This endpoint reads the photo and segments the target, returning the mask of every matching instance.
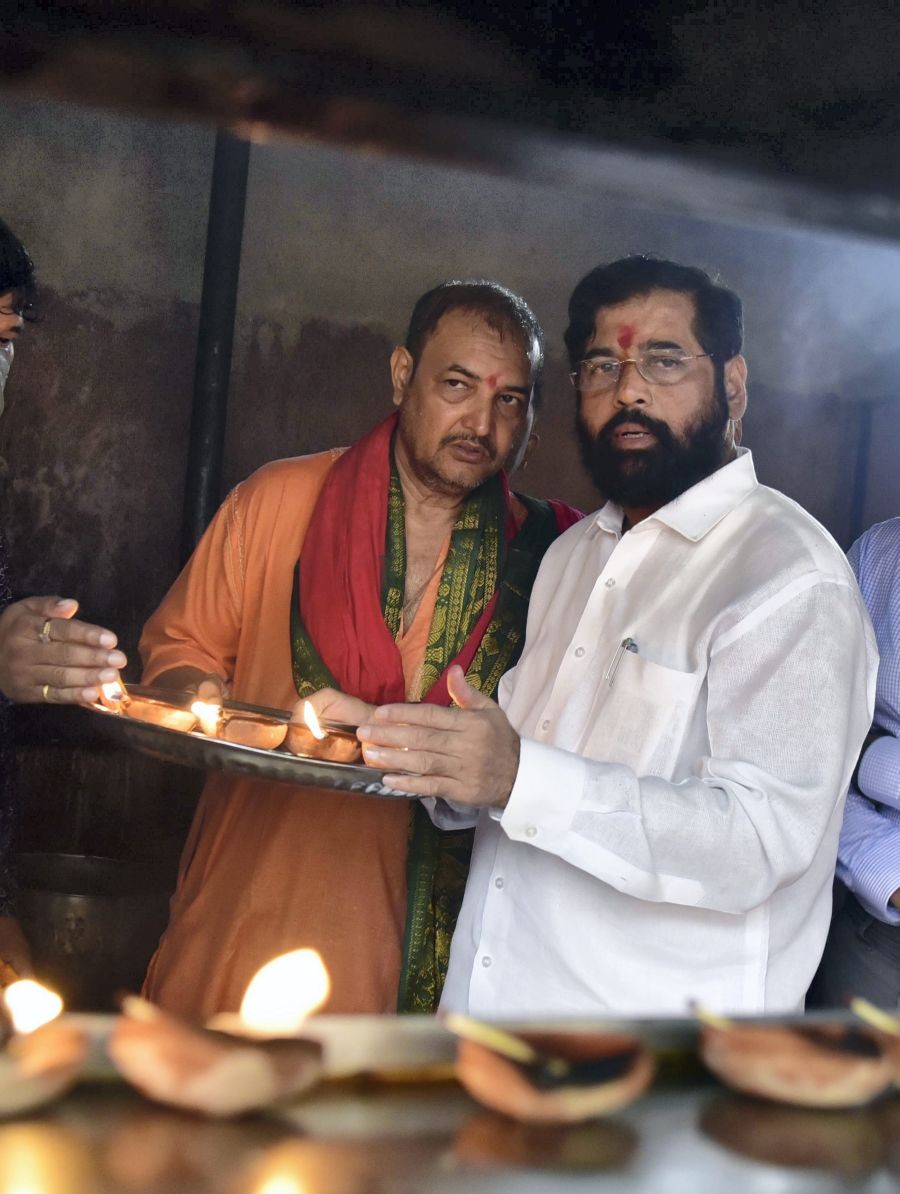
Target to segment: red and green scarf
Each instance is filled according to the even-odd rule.
[[[291,614],[291,638],[294,680],[300,698],[326,687],[335,687],[378,705],[407,699],[400,653],[396,645],[405,586],[406,558],[403,490],[392,458],[396,414],[379,425],[340,458],[329,471],[312,516],[296,572]],[[493,697],[501,676],[515,664],[523,645],[529,597],[540,560],[550,543],[581,516],[566,504],[519,497],[528,514],[517,528],[505,475],[499,474],[470,494],[453,528],[447,559],[441,576],[422,673],[419,700],[449,705],[445,673],[454,662],[463,667],[469,684]],[[412,803],[407,871],[408,897],[403,969],[398,1003],[399,1011],[431,1012],[436,1008],[446,971],[450,940],[460,907],[471,851],[472,831],[444,832],[435,829],[420,803]]]

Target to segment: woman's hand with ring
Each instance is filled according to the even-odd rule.
[[[77,601],[55,597],[33,597],[9,605],[0,615],[0,692],[16,702],[89,703],[98,699],[100,684],[117,680],[119,670],[127,664],[126,656],[117,649],[117,637],[109,630],[77,620],[74,616],[78,609]]]

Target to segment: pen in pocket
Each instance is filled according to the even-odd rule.
[[[614,682],[615,676],[622,658],[624,652],[627,651],[637,654],[639,649],[637,643],[632,637],[625,637],[616,650],[605,673],[604,678],[611,688]]]

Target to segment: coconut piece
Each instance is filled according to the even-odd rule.
[[[186,732],[192,730],[197,720],[195,714],[188,709],[180,708],[152,698],[132,697],[123,710],[128,717],[172,729]]]
[[[322,1065],[322,1047],[318,1042],[302,1039],[250,1040],[191,1025],[132,995],[123,1001],[123,1013],[117,1020],[108,1044],[109,1057],[125,1079],[148,1097],[164,1104],[198,1112],[213,1117],[229,1117],[255,1110],[308,1089],[318,1080]]]
[[[743,1092],[798,1106],[829,1108],[847,1108],[866,1105],[892,1084],[892,1068],[883,1045],[875,1032],[836,1025],[793,1027],[725,1022],[725,1026],[707,1024],[701,1032],[700,1053],[705,1064],[726,1084]]]
[[[287,750],[296,755],[329,761],[351,763],[358,763],[362,761],[362,748],[359,740],[348,734],[329,734],[323,739],[317,739],[303,722],[293,722],[288,725],[285,743]]]
[[[231,713],[226,718],[220,730],[220,738],[240,745],[264,749],[274,749],[281,745],[287,733],[287,723],[279,722],[259,715]]]

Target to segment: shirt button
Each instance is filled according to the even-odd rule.
[[[484,968],[489,968],[492,964],[492,958],[486,955],[481,958],[481,963]]]
[[[550,722],[548,718],[541,722],[541,730],[544,731],[548,730],[550,726]]]
[[[616,583],[615,578],[609,577],[605,582],[605,586],[609,589],[615,587]]]
[[[537,827],[533,825],[529,825],[525,827],[524,832],[525,836],[529,838],[533,838],[537,835],[538,831]]]
[[[494,882],[495,888],[502,889],[504,886],[504,879],[501,877],[497,877]]]
[[[576,658],[582,658],[585,653],[585,648],[581,647],[575,648],[574,654]]]

